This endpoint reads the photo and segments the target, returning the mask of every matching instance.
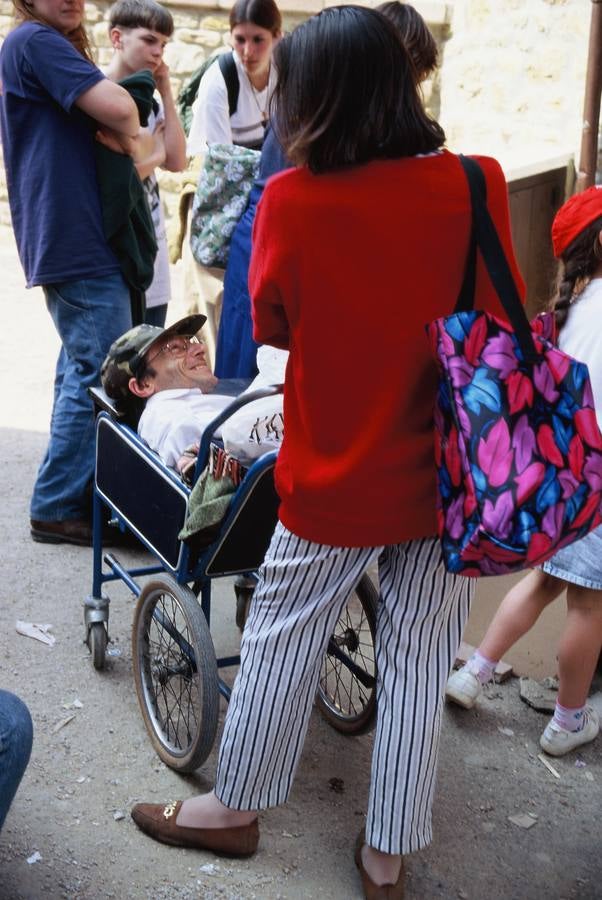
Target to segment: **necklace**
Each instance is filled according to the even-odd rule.
[[[261,118],[262,127],[265,129],[268,121],[267,107],[269,102],[269,93],[268,89],[269,85],[269,69],[268,72],[268,78],[266,86],[263,90],[266,92],[265,105],[263,109],[259,101],[259,95],[263,92],[256,89],[245,69],[245,73],[250,86],[252,95]]]

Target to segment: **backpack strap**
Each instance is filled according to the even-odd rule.
[[[238,74],[234,57],[232,53],[221,53],[218,58],[218,63],[227,88],[229,112],[230,117],[236,112],[238,102],[240,86]]]

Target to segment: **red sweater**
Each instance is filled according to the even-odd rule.
[[[302,538],[335,546],[368,546],[391,544],[436,533],[432,411],[436,387],[436,371],[424,329],[430,320],[452,312],[461,286],[469,240],[470,200],[465,176],[456,156],[446,151],[438,156],[381,161],[319,176],[304,168],[286,171],[269,180],[257,212],[249,278],[256,341],[290,349],[284,396],[285,437],[276,468],[276,485],[281,500],[280,519],[287,528]],[[488,205],[520,287],[522,283],[512,251],[505,178],[496,160],[477,156],[487,179]],[[476,306],[503,316],[502,309],[479,259]]]

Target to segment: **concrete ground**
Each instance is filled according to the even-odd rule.
[[[35,544],[29,538],[28,505],[30,490],[46,440],[53,367],[58,343],[39,290],[25,291],[10,232],[1,229],[0,246],[4,312],[0,341],[0,486],[4,503],[0,523],[0,686],[18,693],[31,708],[35,730],[32,759],[0,837],[0,897],[4,900],[135,898],[162,900],[189,898],[345,900],[362,896],[352,857],[353,845],[366,810],[372,735],[345,739],[314,713],[290,804],[261,816],[261,845],[254,860],[226,862],[206,853],[169,848],[150,841],[135,828],[127,811],[136,800],[167,801],[209,789],[215,772],[216,751],[195,775],[183,777],[166,768],[153,751],[140,716],[132,678],[130,641],[133,601],[125,587],[111,586],[111,633],[116,654],[103,674],[93,670],[83,639],[82,600],[91,588],[91,550]],[[591,900],[602,897],[602,739],[567,758],[551,761],[556,775],[540,761],[537,741],[547,719],[520,701],[516,678],[488,690],[475,712],[445,709],[432,845],[407,859],[407,896],[410,900],[494,898],[498,900]],[[213,636],[219,655],[235,652],[238,641],[231,584],[225,583],[215,592]],[[15,620],[52,624],[57,643],[52,648],[16,633]],[[509,818],[527,814],[526,829]]]

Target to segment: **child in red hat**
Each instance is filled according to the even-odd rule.
[[[505,596],[482,642],[469,661],[447,680],[446,698],[466,708],[474,706],[484,684],[491,680],[497,663],[510,647],[534,625],[543,609],[567,589],[567,619],[558,650],[559,690],[554,715],[540,738],[540,747],[550,755],[559,756],[593,740],[599,732],[599,717],[595,710],[585,704],[602,645],[602,530],[601,526],[581,540],[560,550],[539,569],[533,570]],[[552,239],[555,256],[561,260],[560,281],[553,303],[561,350],[588,365],[593,390],[598,427],[602,429],[602,189],[593,187],[570,198],[557,213],[552,226]]]

